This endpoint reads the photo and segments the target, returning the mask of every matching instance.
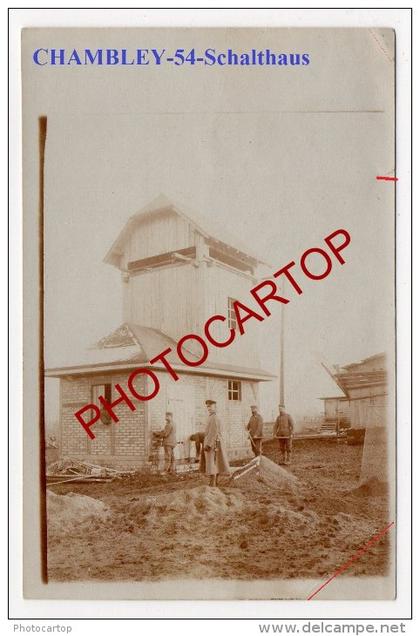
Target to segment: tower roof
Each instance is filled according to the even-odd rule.
[[[181,217],[206,239],[216,244],[224,245],[229,247],[236,251],[239,255],[251,261],[255,265],[258,263],[266,264],[259,256],[254,253],[236,236],[230,234],[226,227],[212,217],[204,217],[195,211],[188,209],[183,205],[181,206],[170,200],[166,196],[161,194],[130,217],[107,253],[103,262],[119,267],[120,265],[120,258],[123,253],[126,242],[131,235],[136,225],[145,220],[166,212],[175,214]]]

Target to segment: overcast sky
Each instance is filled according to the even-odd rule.
[[[335,390],[320,364],[321,358],[332,363],[347,363],[392,348],[393,266],[393,183],[376,181],[375,175],[393,173],[392,63],[368,31],[321,32],[304,30],[278,33],[260,31],[257,38],[238,30],[234,38],[239,47],[261,42],[286,50],[310,50],[313,63],[301,69],[187,69],[176,74],[173,69],[149,69],[143,74],[132,69],[64,69],[58,81],[57,69],[29,75],[37,88],[32,108],[48,116],[46,163],[46,365],[64,362],[69,353],[95,341],[121,324],[121,285],[119,272],[101,261],[128,218],[160,193],[199,212],[201,216],[213,216],[277,269],[310,247],[322,245],[323,238],[341,226],[349,231],[353,241],[343,254],[347,262],[342,266],[335,264],[329,277],[321,281],[302,280],[304,293],[285,308],[285,385],[287,408],[297,415],[322,409],[318,398]],[[278,370],[279,309],[261,325],[261,364],[268,370]],[[50,380],[48,418],[56,414],[55,380]],[[232,41],[222,32],[202,35],[200,41]],[[276,401],[272,391],[264,403],[268,418]],[[152,41],[168,43],[169,36],[160,31]],[[119,41],[139,41],[126,31]],[[103,45],[110,40],[103,35],[93,38]],[[29,46],[49,38],[36,36]]]

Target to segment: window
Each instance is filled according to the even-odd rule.
[[[232,380],[228,380],[228,399],[231,401],[241,401],[241,383],[240,381]]]
[[[112,400],[112,385],[109,383],[105,384],[92,385],[91,389],[92,391],[92,403],[96,405],[100,408],[103,408],[102,404],[98,401],[100,396],[104,397],[106,401],[110,403]]]
[[[229,297],[228,300],[228,325],[229,329],[236,329],[237,327],[237,323],[236,314],[233,306],[236,301],[237,303],[236,299]]]

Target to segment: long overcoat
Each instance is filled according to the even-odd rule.
[[[229,465],[221,430],[221,423],[215,412],[209,416],[205,432],[203,447],[200,458],[200,471],[209,475],[226,474],[230,474]],[[206,447],[210,447],[210,450],[204,450]]]

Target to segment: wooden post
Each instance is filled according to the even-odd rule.
[[[47,520],[46,497],[46,472],[45,409],[45,372],[44,349],[44,169],[45,147],[47,131],[47,118],[43,115],[39,120],[38,128],[39,134],[39,265],[38,269],[39,277],[39,359],[39,437],[40,441],[39,452],[40,486],[40,526],[41,574],[43,582],[48,582],[47,545]]]

